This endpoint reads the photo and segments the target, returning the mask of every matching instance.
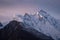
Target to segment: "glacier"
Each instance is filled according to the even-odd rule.
[[[51,36],[53,39],[58,40],[60,39],[60,22],[58,21],[56,20],[58,19],[56,19],[43,10],[38,11],[35,15],[34,13],[34,15],[26,13],[25,14],[24,16],[20,15],[17,15],[18,17],[22,19],[24,24],[25,24],[26,27],[24,28],[30,28],[30,27],[42,33],[43,33],[48,36]]]

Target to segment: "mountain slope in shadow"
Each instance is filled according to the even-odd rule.
[[[27,31],[28,30],[22,30],[24,29],[23,26],[22,24],[21,26],[22,22],[18,22],[14,20],[12,21],[6,25],[3,29],[0,30],[0,36],[1,34],[0,39],[1,40],[54,40],[52,38],[45,35],[44,34],[38,37],[32,33]],[[39,32],[38,32],[33,29],[32,31],[34,31],[36,35],[36,31],[38,34],[43,34]],[[47,39],[42,39],[44,38],[40,37],[44,35]]]

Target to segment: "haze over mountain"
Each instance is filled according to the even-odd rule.
[[[55,17],[55,18],[60,19],[59,17],[60,17],[60,0],[0,0],[0,14],[2,16],[2,18],[0,18],[0,21],[2,19],[3,20],[4,19],[4,20],[7,20],[5,19],[6,18],[8,17],[8,19],[13,19],[11,17],[13,17],[15,14],[23,14],[27,12],[29,13],[36,13],[36,11],[40,10],[38,8],[42,9],[48,12],[50,14]],[[36,9],[37,9],[37,10]],[[6,15],[7,14],[7,15]],[[3,18],[4,17],[4,18]]]

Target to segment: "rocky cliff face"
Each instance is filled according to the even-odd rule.
[[[32,28],[27,29],[27,27],[26,29],[22,22],[18,22],[14,20],[12,21],[5,26],[4,28],[0,29],[0,40],[54,40],[52,38],[47,36],[42,33],[41,33],[36,30]],[[28,30],[29,30],[29,31],[28,32]]]

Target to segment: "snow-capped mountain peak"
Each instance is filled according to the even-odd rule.
[[[29,14],[25,14],[24,16],[19,16],[17,17],[22,18],[24,25],[25,23],[26,28],[30,28],[31,27],[36,30],[45,34],[46,35],[51,36],[53,39],[58,40],[56,39],[60,38],[60,31],[57,30],[60,29],[59,26],[59,24],[55,18],[51,16],[46,12],[42,10],[40,10],[40,11],[33,15]],[[56,29],[56,27],[57,27],[57,28]]]

